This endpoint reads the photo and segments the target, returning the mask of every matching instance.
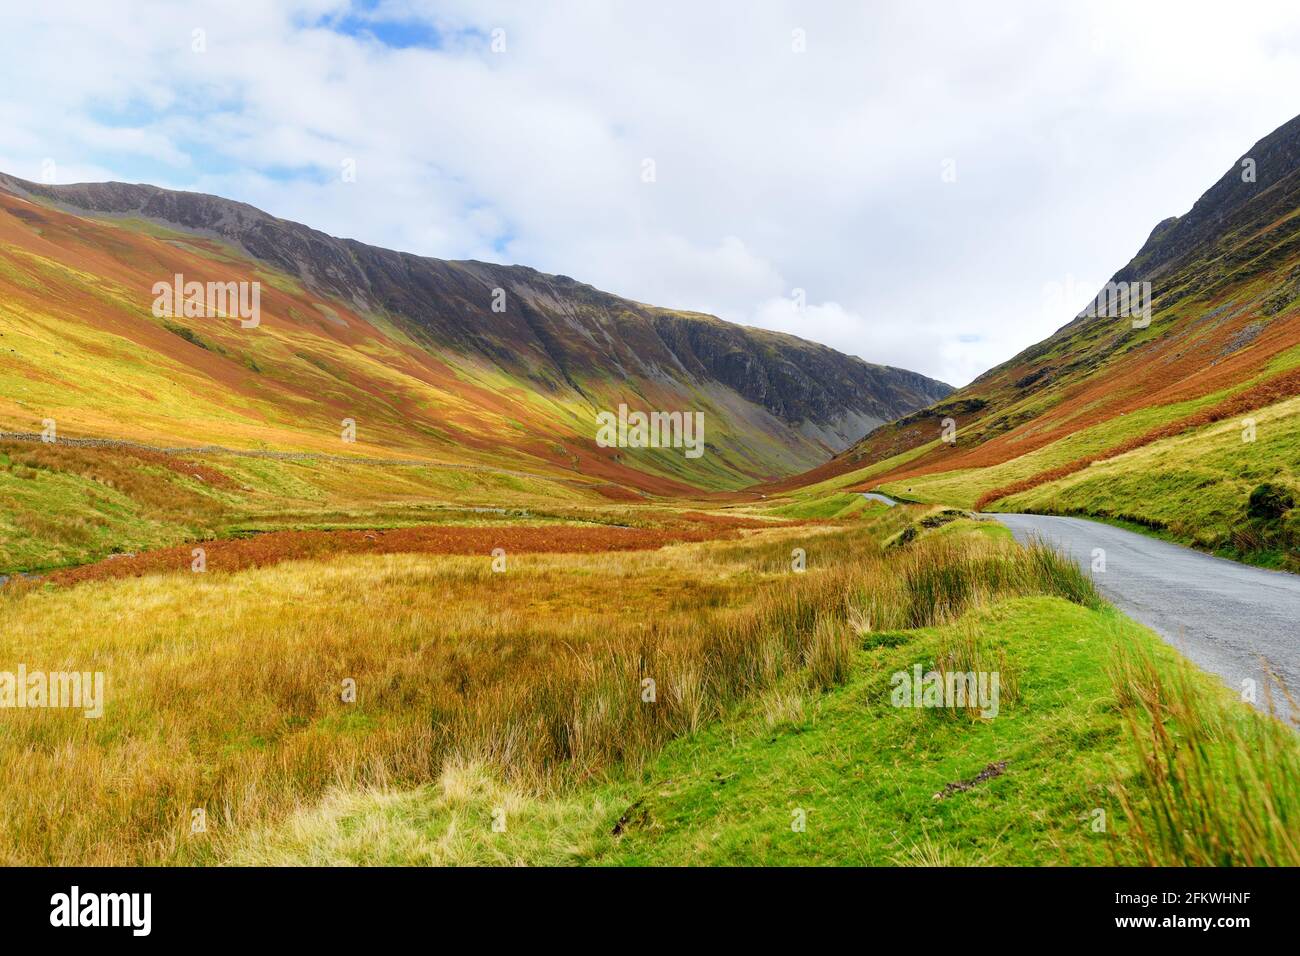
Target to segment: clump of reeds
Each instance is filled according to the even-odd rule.
[[[1243,866],[1300,866],[1300,740],[1285,722],[1230,703],[1221,689],[1212,686],[1183,662],[1162,669],[1150,656],[1123,649],[1112,667],[1112,681],[1136,754],[1136,769],[1113,786],[1127,821],[1130,840],[1148,865]]]

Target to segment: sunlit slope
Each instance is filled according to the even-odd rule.
[[[1275,507],[1261,501],[1260,487],[1289,490],[1293,502],[1300,499],[1294,492],[1300,487],[1300,397],[1252,412],[1247,417],[1220,421],[1141,447],[999,500],[999,510],[1074,513],[1143,523],[1210,551],[1268,566],[1300,571],[1300,509],[1285,506],[1285,497]]]
[[[878,488],[911,498],[996,510],[1030,506],[1114,515],[1173,529],[1183,538],[1224,540],[1246,516],[1249,495],[1260,482],[1275,478],[1295,486],[1295,466],[1278,467],[1294,440],[1275,426],[1243,441],[1247,419],[1275,421],[1280,404],[1300,393],[1300,120],[1296,119],[1257,144],[1247,155],[1256,161],[1257,180],[1244,182],[1239,162],[1183,217],[1161,222],[1137,256],[1112,281],[1151,284],[1150,324],[1139,315],[1111,315],[1104,301],[1045,340],[927,409],[877,429],[829,463],[799,478],[770,486],[768,490]],[[1165,459],[1137,452],[1179,441],[1179,436],[1196,436],[1198,452],[1219,462],[1214,468],[1196,469],[1196,481],[1171,484],[1146,471]],[[1083,492],[1101,461],[1108,475],[1135,468],[1125,508],[1101,507],[1098,495]]]
[[[342,305],[309,294],[292,279],[265,270],[214,241],[76,218],[0,193],[0,281],[0,427],[14,432],[40,432],[44,419],[53,419],[60,434],[120,438],[170,445],[221,444],[239,447],[520,465],[524,461],[543,470],[570,469],[635,483],[656,483],[602,455],[581,431],[583,410],[562,399],[544,397],[492,369],[432,354]],[[197,281],[261,282],[261,316],[257,328],[243,329],[238,319],[157,317],[151,313],[153,283],[178,273]],[[356,422],[355,443],[343,441],[344,419]],[[553,435],[550,448],[540,438]]]
[[[614,485],[561,477],[547,478],[481,466],[425,464],[378,464],[374,459],[264,456],[249,454],[161,454],[133,448],[105,448],[0,440],[0,577],[17,572],[38,573],[130,553],[282,529],[380,529],[435,524],[565,520],[630,524],[635,520],[624,513],[631,505],[610,502],[610,498],[640,500],[640,496]]]
[[[198,444],[472,463],[612,483],[649,494],[732,487],[809,467],[879,422],[925,404],[948,388],[914,373],[870,365],[801,340],[627,302],[567,279],[520,268],[429,260],[335,239],[224,200],[111,183],[87,187],[41,187],[0,176],[0,431],[37,432],[52,418],[61,434],[135,439],[153,444]],[[595,443],[596,413],[622,405],[638,411],[700,411],[705,417],[704,454],[688,459],[681,448],[602,448]],[[260,322],[252,329],[231,318],[158,317],[153,312],[155,282],[260,282]],[[355,423],[355,442],[343,441],[345,419]]]

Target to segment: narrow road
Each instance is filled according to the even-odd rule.
[[[869,493],[859,493],[866,499],[884,503],[888,507],[894,507],[897,503],[894,499],[879,493],[871,492]]]
[[[1247,680],[1256,681],[1258,707],[1265,707],[1263,659],[1296,698],[1300,698],[1300,576],[1243,565],[1106,524],[1079,518],[1022,514],[990,514],[1010,529],[1021,544],[1037,536],[1064,551],[1089,572],[1105,597],[1130,616],[1148,626],[1199,666],[1222,677],[1239,694]],[[1275,700],[1280,715],[1289,712],[1285,700]]]

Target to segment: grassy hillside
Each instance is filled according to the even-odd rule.
[[[997,501],[999,510],[1084,514],[1137,523],[1223,556],[1300,572],[1300,511],[1292,507],[1278,515],[1251,514],[1251,494],[1264,485],[1300,490],[1300,399],[1293,399],[1253,412],[1254,441],[1242,441],[1248,431],[1238,419],[1211,425],[1094,464],[1081,471]]]
[[[62,436],[122,439],[163,446],[220,445],[242,450],[294,451],[487,467],[619,485],[631,493],[676,494],[741,486],[811,466],[867,429],[946,393],[949,387],[908,371],[869,364],[805,340],[630,302],[569,279],[519,267],[426,259],[340,240],[220,198],[120,184],[47,187],[0,176],[0,432],[39,433],[51,419]],[[682,447],[600,447],[596,415],[623,405],[632,411],[694,412],[704,416],[703,454],[686,458]],[[260,315],[251,327],[231,310],[207,317],[155,313],[155,283],[260,283]]]
[[[1284,512],[1263,528],[1250,512],[1250,495],[1264,483],[1276,483],[1282,500],[1300,497],[1296,468],[1293,398],[1300,394],[1300,171],[1293,159],[1300,133],[1299,118],[1253,146],[1249,156],[1270,156],[1270,172],[1257,183],[1242,183],[1234,167],[1185,216],[1162,223],[1112,282],[1150,282],[1152,306],[1149,324],[1140,316],[1116,313],[1105,289],[1092,312],[1077,317],[1051,336],[934,405],[871,432],[857,445],[806,475],[759,488],[768,496],[877,488],[906,498],[986,510],[1038,509],[1130,520],[1183,541],[1270,566],[1300,567],[1300,540],[1293,535],[1295,516]],[[1256,440],[1241,441],[1249,419],[1259,428]]]
[[[283,529],[388,528],[434,523],[486,522],[509,515],[544,521],[549,515],[578,521],[588,512],[607,522],[611,485],[457,465],[383,464],[329,457],[286,458],[204,454],[168,455],[127,448],[97,448],[0,440],[0,574],[44,571],[96,561],[111,555]]]
[[[551,555],[507,551],[502,571],[485,548],[472,555],[391,554],[322,556],[239,570],[175,571],[65,585],[29,584],[0,588],[0,669],[100,669],[108,682],[102,719],[63,710],[10,710],[0,737],[0,769],[27,782],[0,797],[0,859],[8,863],[423,862],[912,862],[931,858],[973,862],[1138,861],[1146,851],[1134,835],[1151,792],[1131,771],[1135,755],[1121,725],[1136,712],[1106,678],[1113,655],[1127,648],[1171,676],[1174,658],[1154,637],[1105,609],[1074,566],[958,520],[892,545],[926,510],[895,507],[821,524],[731,528],[731,534],[651,550]],[[1002,673],[998,716],[890,707],[889,674],[915,664]],[[1267,723],[1198,682],[1198,715],[1267,738]],[[932,795],[1004,759],[1006,772],[936,801]],[[1232,805],[1256,806],[1261,792],[1225,778]],[[1099,806],[1112,822],[1100,838],[1080,818]],[[1271,813],[1292,813],[1296,797],[1283,788]],[[807,832],[788,829],[794,808],[807,810]],[[1129,790],[1106,789],[1112,759]],[[1290,767],[1291,751],[1281,746],[1273,765]],[[205,829],[193,832],[194,810],[204,810]],[[506,831],[491,828],[500,807]]]
[[[1290,399],[1194,428],[1109,456],[1097,452],[1119,446],[1126,436],[1145,433],[1151,422],[1169,414],[1161,407],[1082,432],[1045,449],[987,469],[969,469],[869,483],[887,493],[912,500],[996,511],[1074,514],[1120,521],[1221,555],[1269,567],[1300,570],[1300,513],[1290,508],[1280,515],[1253,515],[1250,496],[1263,486],[1300,490],[1300,399]]]
[[[594,403],[617,401],[617,389],[587,400],[538,390],[494,367],[422,347],[390,321],[311,294],[290,276],[274,273],[220,243],[133,223],[88,220],[45,209],[34,213],[24,201],[0,191],[0,431],[35,433],[51,418],[62,436],[114,438],[167,446],[223,445],[248,450],[301,451],[359,457],[404,458],[618,480],[660,493],[688,488],[671,474],[682,471],[681,451],[650,449],[636,456],[637,468],[619,463],[618,450],[596,448]],[[178,273],[198,280],[263,282],[261,325],[246,330],[234,319],[157,318],[151,314],[153,282]],[[740,427],[731,414],[709,402],[716,452],[693,471],[699,485],[735,483],[741,467],[750,467],[728,436],[728,426]],[[753,445],[779,465],[792,463],[777,436],[753,434]],[[343,420],[356,422],[355,442],[344,441]]]

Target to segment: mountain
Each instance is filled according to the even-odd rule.
[[[633,302],[574,280],[523,267],[426,258],[335,237],[220,197],[118,183],[51,186],[0,176],[0,430],[35,431],[46,416],[57,419],[63,432],[167,444],[213,443],[245,448],[333,451],[473,462],[584,476],[654,493],[736,487],[809,468],[881,424],[942,398],[951,388],[917,373],[869,363],[796,337]],[[692,461],[678,449],[597,447],[596,414],[622,405],[633,411],[703,411],[707,454]],[[228,319],[153,314],[154,286],[179,274],[188,282],[261,282],[260,323],[252,329]],[[356,446],[339,448],[340,421],[356,422]]]
[[[1295,565],[1300,519],[1294,508],[1279,507],[1271,519],[1259,514],[1251,498],[1263,484],[1275,484],[1282,498],[1299,498],[1300,386],[1300,117],[1256,143],[1183,215],[1163,220],[1088,308],[1050,336],[931,406],[876,429],[834,459],[803,476],[770,485],[768,491],[819,485],[884,489],[910,498],[998,510],[1034,510],[1084,514],[1138,522],[1207,548],[1287,566]],[[1139,313],[1149,291],[1149,325]]]

